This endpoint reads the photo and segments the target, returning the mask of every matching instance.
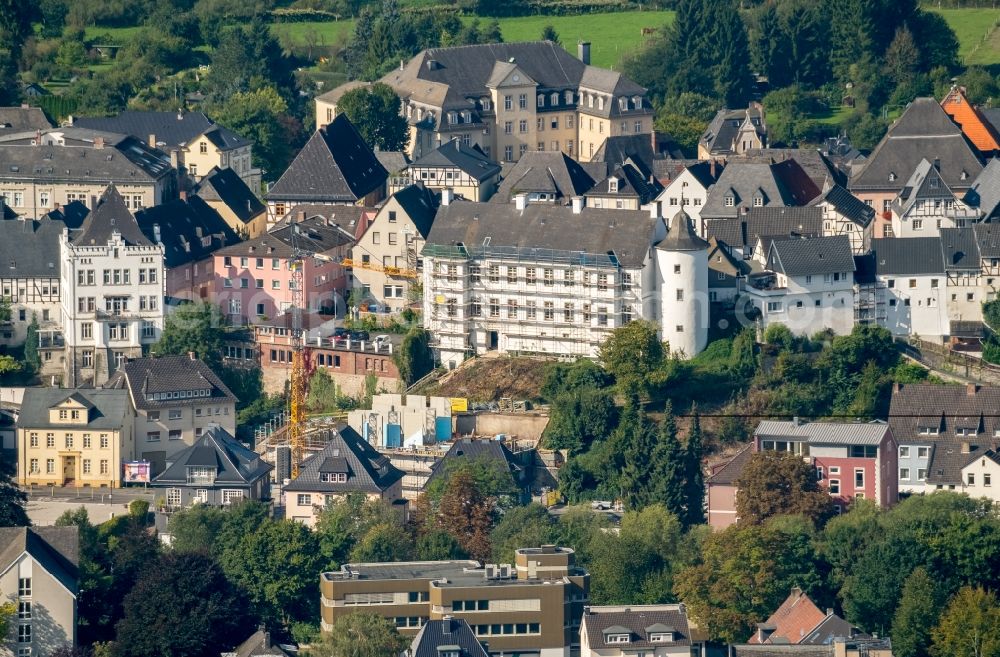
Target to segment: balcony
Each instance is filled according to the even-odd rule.
[[[39,349],[62,349],[65,345],[64,337],[62,333],[58,331],[53,331],[49,332],[39,332]]]

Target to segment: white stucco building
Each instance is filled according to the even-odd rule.
[[[667,184],[656,200],[659,204],[662,215],[668,217],[683,209],[691,219],[698,234],[707,239],[705,228],[701,222],[701,210],[706,201],[709,189],[722,173],[725,164],[711,160],[690,165]]]
[[[163,302],[165,276],[162,245],[154,244],[145,237],[115,186],[109,186],[79,230],[71,234],[67,229],[60,238],[61,272],[61,316],[66,347],[64,385],[76,387],[86,384],[102,385],[125,359],[141,356],[143,347],[157,341],[163,328],[164,315]]]

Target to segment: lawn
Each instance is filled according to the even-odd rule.
[[[1000,63],[1000,36],[995,29],[987,43],[981,43],[1000,18],[1000,10],[987,8],[939,9],[931,7],[930,10],[939,14],[944,18],[955,33],[959,41],[959,57],[967,64],[987,65]]]
[[[124,27],[116,28],[112,27],[90,26],[85,29],[85,40],[89,41],[96,38],[109,35],[114,43],[122,45],[139,31],[142,28],[137,26],[131,27]]]
[[[344,19],[346,20],[322,22],[315,21],[303,22],[271,23],[272,32],[275,36],[286,35],[294,42],[300,44],[305,44],[307,37],[315,34],[317,46],[328,46],[338,42],[346,43],[346,38],[354,29],[354,19]]]
[[[670,24],[674,18],[674,11],[634,11],[617,13],[601,13],[561,16],[532,16],[501,19],[500,24],[504,40],[508,42],[539,40],[545,25],[553,25],[564,47],[575,56],[577,42],[584,39],[591,42],[591,63],[601,67],[619,69],[623,56],[639,47],[643,42],[642,28],[658,28]],[[473,17],[465,17],[465,21],[472,21]]]

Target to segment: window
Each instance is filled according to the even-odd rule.
[[[929,447],[918,447],[918,458],[924,459],[929,457]]]
[[[92,470],[91,465],[91,459],[83,459],[83,474],[90,474]]]
[[[65,434],[64,441],[65,449],[70,450],[68,449],[73,449],[74,439],[72,434]]]
[[[517,300],[511,299],[507,303],[507,315],[508,319],[518,319],[518,304]]]
[[[504,147],[504,158],[507,162],[513,159],[513,147],[508,145]]]
[[[684,301],[684,290],[680,288],[676,290],[676,300],[679,301]]]
[[[46,447],[50,449],[55,448],[55,435],[52,433],[46,433]]]
[[[768,301],[766,307],[768,312],[781,312],[783,308],[782,302],[778,301]]]
[[[545,321],[554,321],[554,303],[546,301],[543,307],[544,312],[543,316]]]
[[[532,267],[527,267],[525,270],[525,277],[527,285],[535,285],[537,280],[536,268]]]
[[[31,601],[19,601],[18,606],[18,619],[26,620],[31,619],[32,615],[31,608]]]
[[[611,644],[627,644],[630,640],[630,636],[627,634],[608,634],[607,637],[606,643]]]
[[[18,583],[18,597],[30,597],[32,594],[32,582],[30,577],[26,578],[19,578]]]
[[[532,300],[526,301],[526,318],[530,320],[536,319],[536,302]]]
[[[518,103],[519,109],[526,109],[527,105],[527,95],[522,93],[523,94],[519,94]]]
[[[913,230],[922,230],[922,224],[923,224],[922,220],[918,220],[917,219],[913,220],[912,225]]]
[[[100,439],[100,449],[107,449],[109,446],[109,439],[107,434],[101,434]]]
[[[873,445],[853,445],[850,449],[850,454],[851,458],[877,458],[877,446]]]
[[[909,446],[899,446],[899,454],[900,458],[909,458],[909,454],[910,450]]]
[[[497,318],[500,316],[500,312],[499,299],[495,298],[491,298],[489,301],[489,316],[493,318]]]
[[[855,469],[854,473],[855,483],[855,489],[863,489],[865,484],[865,473],[864,469]]]
[[[297,504],[300,506],[310,506],[312,503],[310,494],[297,494]]]
[[[926,469],[918,469],[917,472],[917,479],[920,481],[925,481],[926,477]]]
[[[33,475],[39,473],[39,460],[36,458],[32,458],[30,461],[30,471]]]
[[[968,473],[967,474],[967,482],[966,482],[968,486],[975,486],[975,473],[970,472]]]
[[[831,479],[829,483],[829,490],[830,494],[835,495],[840,495],[840,479]]]
[[[242,490],[233,490],[227,489],[222,491],[222,497],[224,505],[230,505],[234,501],[238,501],[244,497]]]
[[[109,474],[109,461],[103,458],[100,462],[100,474],[105,475]]]
[[[20,624],[18,627],[18,643],[31,643],[32,639],[32,634],[31,630],[32,626],[29,624]]]
[[[899,480],[910,480],[910,468],[900,468],[899,473]]]
[[[983,476],[983,486],[986,487],[990,487],[991,485],[991,473],[984,473]]]

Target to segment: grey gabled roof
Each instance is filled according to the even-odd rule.
[[[65,228],[65,223],[46,216],[39,220],[0,220],[0,269],[3,273],[3,278],[25,279],[30,278],[60,278],[60,255],[59,238]]]
[[[287,651],[273,641],[271,634],[264,629],[260,629],[238,646],[230,653],[223,653],[221,657],[290,657],[296,653]]]
[[[204,401],[218,402],[222,400],[235,404],[238,400],[235,396],[211,369],[203,361],[182,355],[138,358],[125,363],[105,384],[105,388],[122,388],[127,386],[137,409],[156,409],[190,405]],[[210,390],[209,397],[194,397],[160,400],[147,399],[147,396],[157,393],[179,393],[194,390]]]
[[[760,161],[777,163],[791,159],[795,160],[819,189],[823,189],[825,186],[846,183],[846,177],[823,154],[819,149],[811,148],[765,148],[761,149],[751,149],[738,158],[750,161]]]
[[[215,253],[225,256],[238,256],[276,258],[289,258],[294,255],[293,238],[298,248],[311,252],[323,254],[337,247],[353,242],[353,236],[325,217],[317,215],[312,215],[303,220],[288,221],[275,226],[270,232],[264,233],[253,239],[237,243],[220,249]]]
[[[346,427],[338,430],[331,430],[324,433],[327,443],[323,449],[309,457],[300,468],[298,477],[285,486],[284,491],[330,493],[342,493],[359,492],[380,494],[401,479],[405,474],[393,465],[388,458],[379,453],[352,428]],[[323,482],[320,475],[326,472],[348,474],[346,482]]]
[[[885,422],[851,423],[839,422],[815,422],[771,421],[761,421],[753,433],[760,438],[782,438],[803,441],[812,444],[839,445],[879,445],[890,428]]]
[[[669,646],[674,647],[691,646],[691,639],[688,618],[683,605],[631,605],[627,607],[609,606],[610,607],[592,606],[583,615],[581,632],[586,632],[587,641],[592,649],[617,648],[623,644],[608,644],[605,637],[610,634],[630,634],[630,641],[627,645],[627,649],[655,649]],[[655,631],[667,631],[673,631],[673,641],[666,643],[654,643],[650,641],[650,634]],[[665,630],[660,630],[656,626],[661,626]]]
[[[82,390],[74,391],[94,406],[86,428],[97,430],[120,430],[128,419],[130,404],[127,392],[123,390],[89,389]],[[49,409],[67,399],[72,393],[63,388],[26,388],[18,420],[18,426],[27,429],[64,429],[71,425],[50,422]]]
[[[911,444],[915,441],[926,444],[931,436],[920,436],[919,429],[922,418],[926,424],[929,418],[936,425],[940,424],[941,436],[954,435],[956,427],[970,424],[969,418],[974,418],[973,423],[979,425],[979,418],[983,419],[982,433],[976,438],[983,444],[1000,429],[1000,387],[979,385],[902,384],[893,388],[889,411],[889,423],[899,444]]]
[[[1000,215],[1000,158],[991,158],[976,178],[962,200],[966,204],[977,209],[981,212],[983,220],[988,221],[996,220]]]
[[[643,267],[654,239],[656,223],[661,221],[642,211],[583,208],[578,215],[570,207],[546,204],[528,204],[522,212],[512,204],[475,203],[458,200],[440,208],[427,239],[427,244],[473,250],[483,248],[520,254],[522,258],[546,259],[555,254],[592,260],[595,256],[602,261],[616,261],[629,268]]]
[[[465,619],[451,617],[441,620],[430,620],[425,623],[411,642],[409,654],[413,657],[439,657],[439,649],[446,646],[459,653],[461,657],[488,657],[488,654]]]
[[[810,205],[819,205],[825,202],[830,204],[835,211],[847,219],[860,226],[867,227],[875,217],[875,212],[874,208],[861,201],[846,189],[838,184],[834,184],[821,193],[817,198],[810,202]]]
[[[429,233],[439,206],[439,196],[420,182],[408,186],[396,192],[393,196],[407,215],[420,235],[425,239]]]
[[[734,161],[728,163],[709,192],[701,212],[702,218],[737,217],[742,208],[804,206],[819,194],[819,190],[793,159],[774,164]],[[761,196],[763,206],[754,206],[754,196]],[[726,206],[726,199],[730,195],[733,199],[733,206]]]
[[[403,171],[409,166],[410,162],[406,153],[401,151],[388,151],[374,150],[375,157],[390,174],[395,174]]]
[[[983,168],[982,162],[959,128],[946,113],[934,98],[916,98],[889,128],[887,133],[868,158],[861,169],[851,179],[848,186],[853,193],[859,190],[902,190],[906,181],[906,176],[915,169],[923,158],[939,159],[942,178],[952,188],[967,187]],[[890,174],[894,174],[894,180],[889,180]]]
[[[600,196],[608,196],[614,198],[635,198],[641,206],[654,200],[663,188],[659,181],[651,175],[647,178],[638,167],[638,163],[629,162],[616,168],[610,175],[599,182],[586,193],[587,197]],[[611,181],[613,177],[617,182],[617,191],[611,191]]]
[[[267,194],[268,199],[314,202],[356,202],[383,185],[388,177],[388,173],[344,113],[340,113],[331,123],[317,130]]]
[[[444,457],[436,462],[432,467],[432,471],[425,483],[425,488],[431,485],[433,481],[445,476],[458,463],[478,461],[484,462],[493,468],[499,476],[509,476],[511,482],[516,484],[521,469],[512,453],[503,442],[495,440],[461,438],[452,443]]]
[[[41,108],[20,106],[21,107],[0,107],[0,132],[8,133],[36,130],[45,130],[53,127]]]
[[[154,135],[157,144],[163,144],[167,147],[178,147],[187,145],[192,140],[203,134],[220,150],[229,150],[245,146],[251,143],[228,129],[215,123],[202,112],[167,112],[126,110],[115,116],[107,117],[74,117],[73,126],[129,135],[144,142],[148,141],[150,135]]]
[[[874,255],[876,270],[879,275],[918,275],[939,274],[944,275],[945,271],[940,237],[915,237],[906,239],[896,238],[881,238],[872,240],[871,249]]]
[[[742,109],[732,110],[724,108],[719,110],[710,122],[699,142],[712,153],[726,154],[730,153],[737,133],[744,122],[749,118],[760,132],[762,119],[761,112],[756,108],[751,107]]]
[[[920,201],[953,201],[956,197],[943,179],[939,171],[927,159],[922,159],[908,179],[906,183],[893,203],[893,209],[896,214],[901,216],[907,213]]]
[[[225,204],[236,216],[239,220],[245,223],[249,222],[266,210],[264,205],[240,177],[230,168],[221,169],[214,166],[199,182],[193,190],[193,194],[207,201],[219,201]]]
[[[572,196],[582,196],[595,186],[596,181],[582,165],[561,152],[543,151],[528,151],[520,159],[506,174],[497,191],[489,201],[493,204],[510,203],[517,193],[542,193],[555,194],[559,202],[570,204]]]
[[[790,276],[815,275],[839,272],[854,272],[855,265],[849,239],[845,234],[836,236],[799,239],[776,240],[772,242],[767,264],[768,269]]]
[[[138,211],[134,217],[142,232],[150,242],[156,242],[158,233],[160,243],[164,248],[164,264],[168,269],[207,258],[220,248],[240,242],[241,238],[216,211],[198,196],[192,196],[185,200],[177,200]]]
[[[261,478],[268,477],[273,466],[263,461],[258,454],[246,447],[218,425],[210,425],[194,443],[175,455],[168,464],[167,468],[151,482],[155,486],[168,486],[187,485],[187,467],[210,467],[216,470],[215,485],[249,487]],[[212,486],[198,483],[198,488],[207,488]]]
[[[478,181],[482,181],[499,174],[501,170],[500,165],[488,157],[477,145],[467,146],[458,139],[453,138],[410,165],[413,168],[436,167],[455,167]]]
[[[980,269],[981,264],[978,245],[974,231],[971,226],[963,228],[940,228],[940,235],[945,267],[948,270]]]
[[[106,245],[115,232],[119,233],[124,243],[130,246],[152,246],[153,244],[141,231],[135,218],[127,207],[116,187],[112,183],[103,193],[96,207],[89,213],[79,231],[73,236],[72,243],[77,246],[97,246]]]
[[[42,145],[31,145],[37,133],[0,134],[0,178],[4,179],[36,181],[41,184],[64,182],[89,181],[125,184],[149,184],[168,176],[173,170],[166,155],[159,150],[151,149],[144,143],[132,137],[107,133],[95,134],[75,128],[55,128],[43,132]],[[101,147],[95,145],[98,138],[105,140]],[[60,145],[55,138],[64,139],[66,145]]]
[[[75,598],[78,591],[79,529],[75,526],[58,527],[54,526],[42,526],[38,527],[0,527],[0,573],[5,572],[25,551],[42,567],[69,590]]]
[[[590,159],[591,161],[604,162],[611,166],[616,166],[631,161],[642,165],[646,173],[652,172],[655,161],[668,158],[679,158],[683,156],[675,141],[670,137],[661,133],[651,134],[632,134],[608,136]],[[654,139],[657,145],[654,149]]]

